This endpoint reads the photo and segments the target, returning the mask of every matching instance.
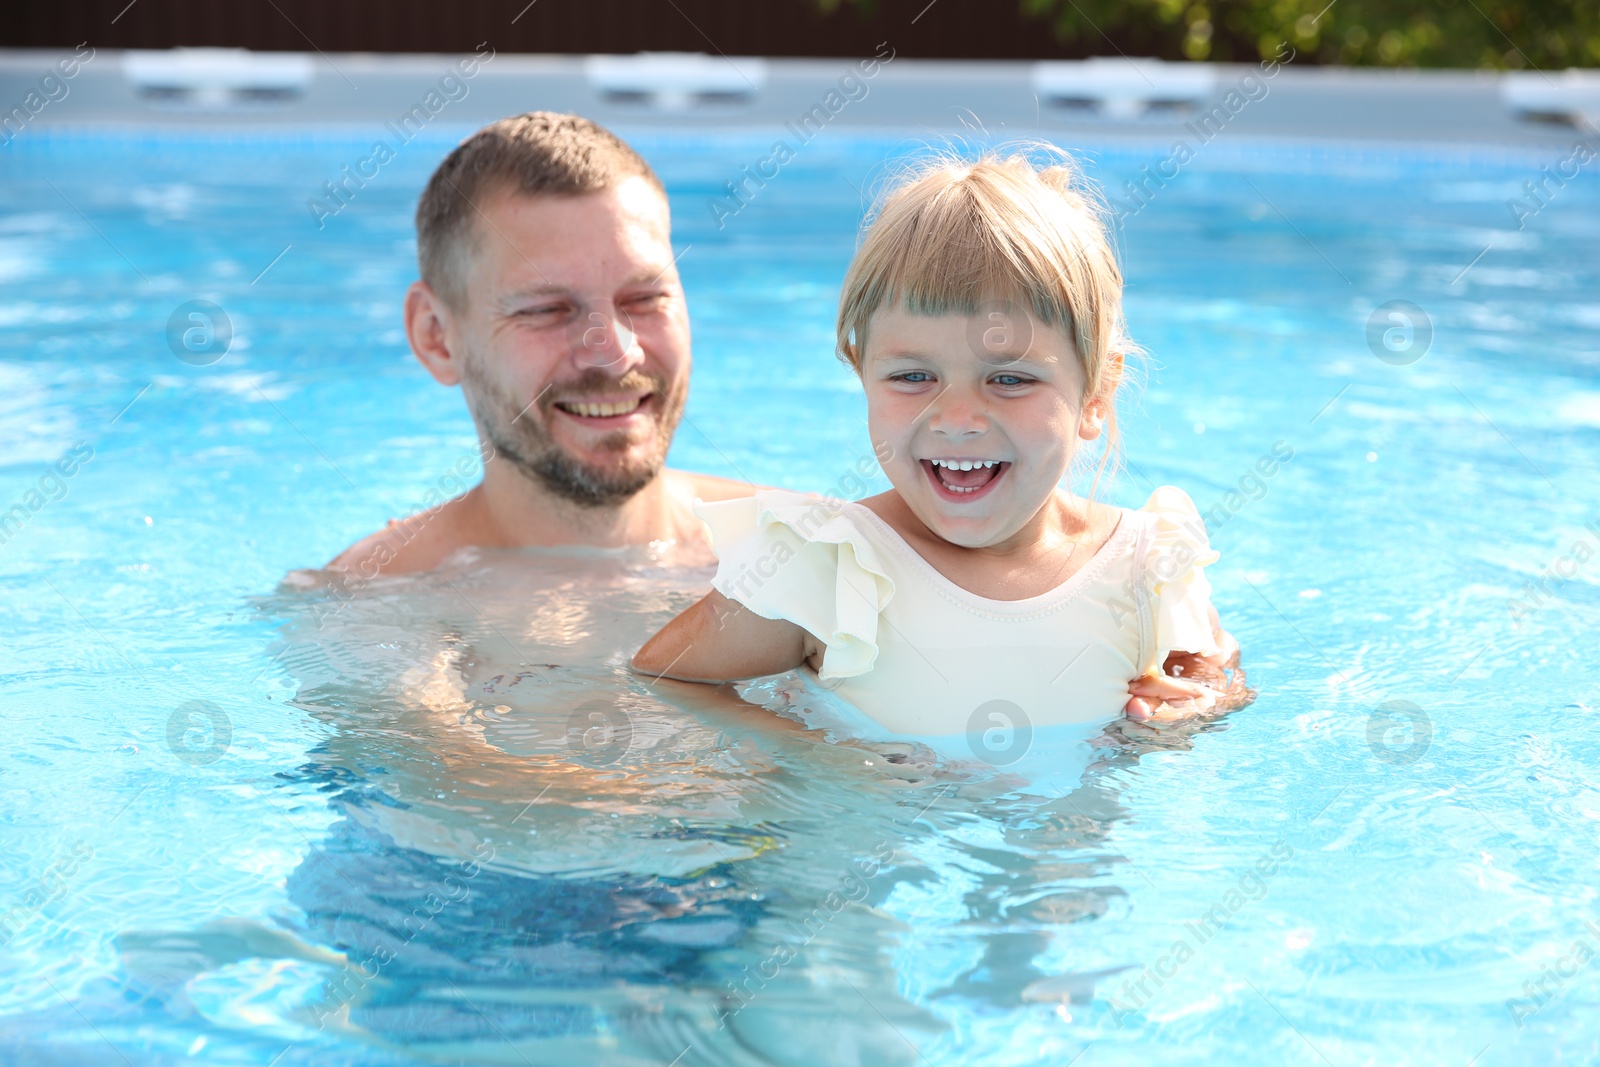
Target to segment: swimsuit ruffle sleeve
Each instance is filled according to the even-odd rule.
[[[1155,516],[1145,566],[1145,580],[1153,614],[1156,654],[1151,669],[1160,670],[1170,652],[1181,651],[1213,656],[1218,650],[1210,618],[1211,587],[1202,569],[1218,560],[1220,555],[1210,548],[1204,523],[1190,497],[1177,487],[1163,486],[1154,491],[1141,511]]]
[[[696,504],[693,511],[706,525],[719,562],[712,588],[765,618],[787,620],[807,630],[826,645],[820,679],[847,678],[867,673],[877,660],[879,617],[895,590],[873,547],[836,502],[812,495],[765,489],[748,498]]]

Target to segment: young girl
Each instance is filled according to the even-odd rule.
[[[1139,512],[1111,507],[1060,489],[1083,445],[1116,432],[1113,398],[1132,347],[1123,332],[1120,271],[1096,208],[1065,161],[1040,167],[1021,154],[930,165],[889,195],[847,272],[838,320],[838,350],[865,385],[871,438],[892,490],[856,503],[770,489],[749,498],[697,505],[721,560],[710,594],[664,627],[632,660],[638,671],[687,681],[726,682],[808,667],[829,687],[891,732],[924,737],[1069,724],[1101,727],[1125,711],[1136,720],[1215,709],[1218,690],[1189,680],[1197,675],[1236,696],[1244,691],[1232,640],[1220,627],[1202,568],[1216,560],[1190,497],[1175,487],[1158,488]]]

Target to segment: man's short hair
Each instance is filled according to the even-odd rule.
[[[478,206],[504,189],[525,196],[576,196],[610,189],[630,177],[643,177],[664,194],[662,183],[647,163],[628,144],[597,124],[575,115],[538,111],[501,119],[477,131],[455,148],[433,173],[419,201],[416,214],[419,264],[422,280],[450,306],[458,309],[465,305],[464,275],[477,222]]]

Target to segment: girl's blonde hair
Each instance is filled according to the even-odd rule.
[[[1069,156],[1052,146],[1033,146],[986,153],[973,163],[943,156],[917,165],[880,200],[845,278],[837,324],[838,354],[860,374],[872,314],[893,304],[917,314],[975,316],[987,308],[1022,305],[1046,326],[1059,329],[1072,339],[1087,381],[1083,400],[1102,399],[1107,405],[1107,456],[1117,445],[1114,393],[1121,381],[1125,361],[1139,352],[1126,335],[1121,303],[1123,280],[1104,222],[1106,211]],[[1049,162],[1036,165],[1029,153],[1049,152]]]

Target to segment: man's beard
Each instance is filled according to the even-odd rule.
[[[593,367],[562,388],[560,397],[542,396],[529,405],[519,402],[483,375],[470,373],[470,387],[479,399],[478,422],[489,442],[527,477],[553,495],[582,507],[599,508],[619,505],[643,490],[663,469],[668,448],[682,412],[684,388],[672,395],[665,381],[632,369],[618,380]],[[651,400],[659,405],[655,449],[641,460],[619,465],[598,466],[580,461],[557,444],[547,429],[556,401],[617,392],[651,392]],[[631,448],[630,434],[620,431],[599,440],[598,451],[622,453]]]

